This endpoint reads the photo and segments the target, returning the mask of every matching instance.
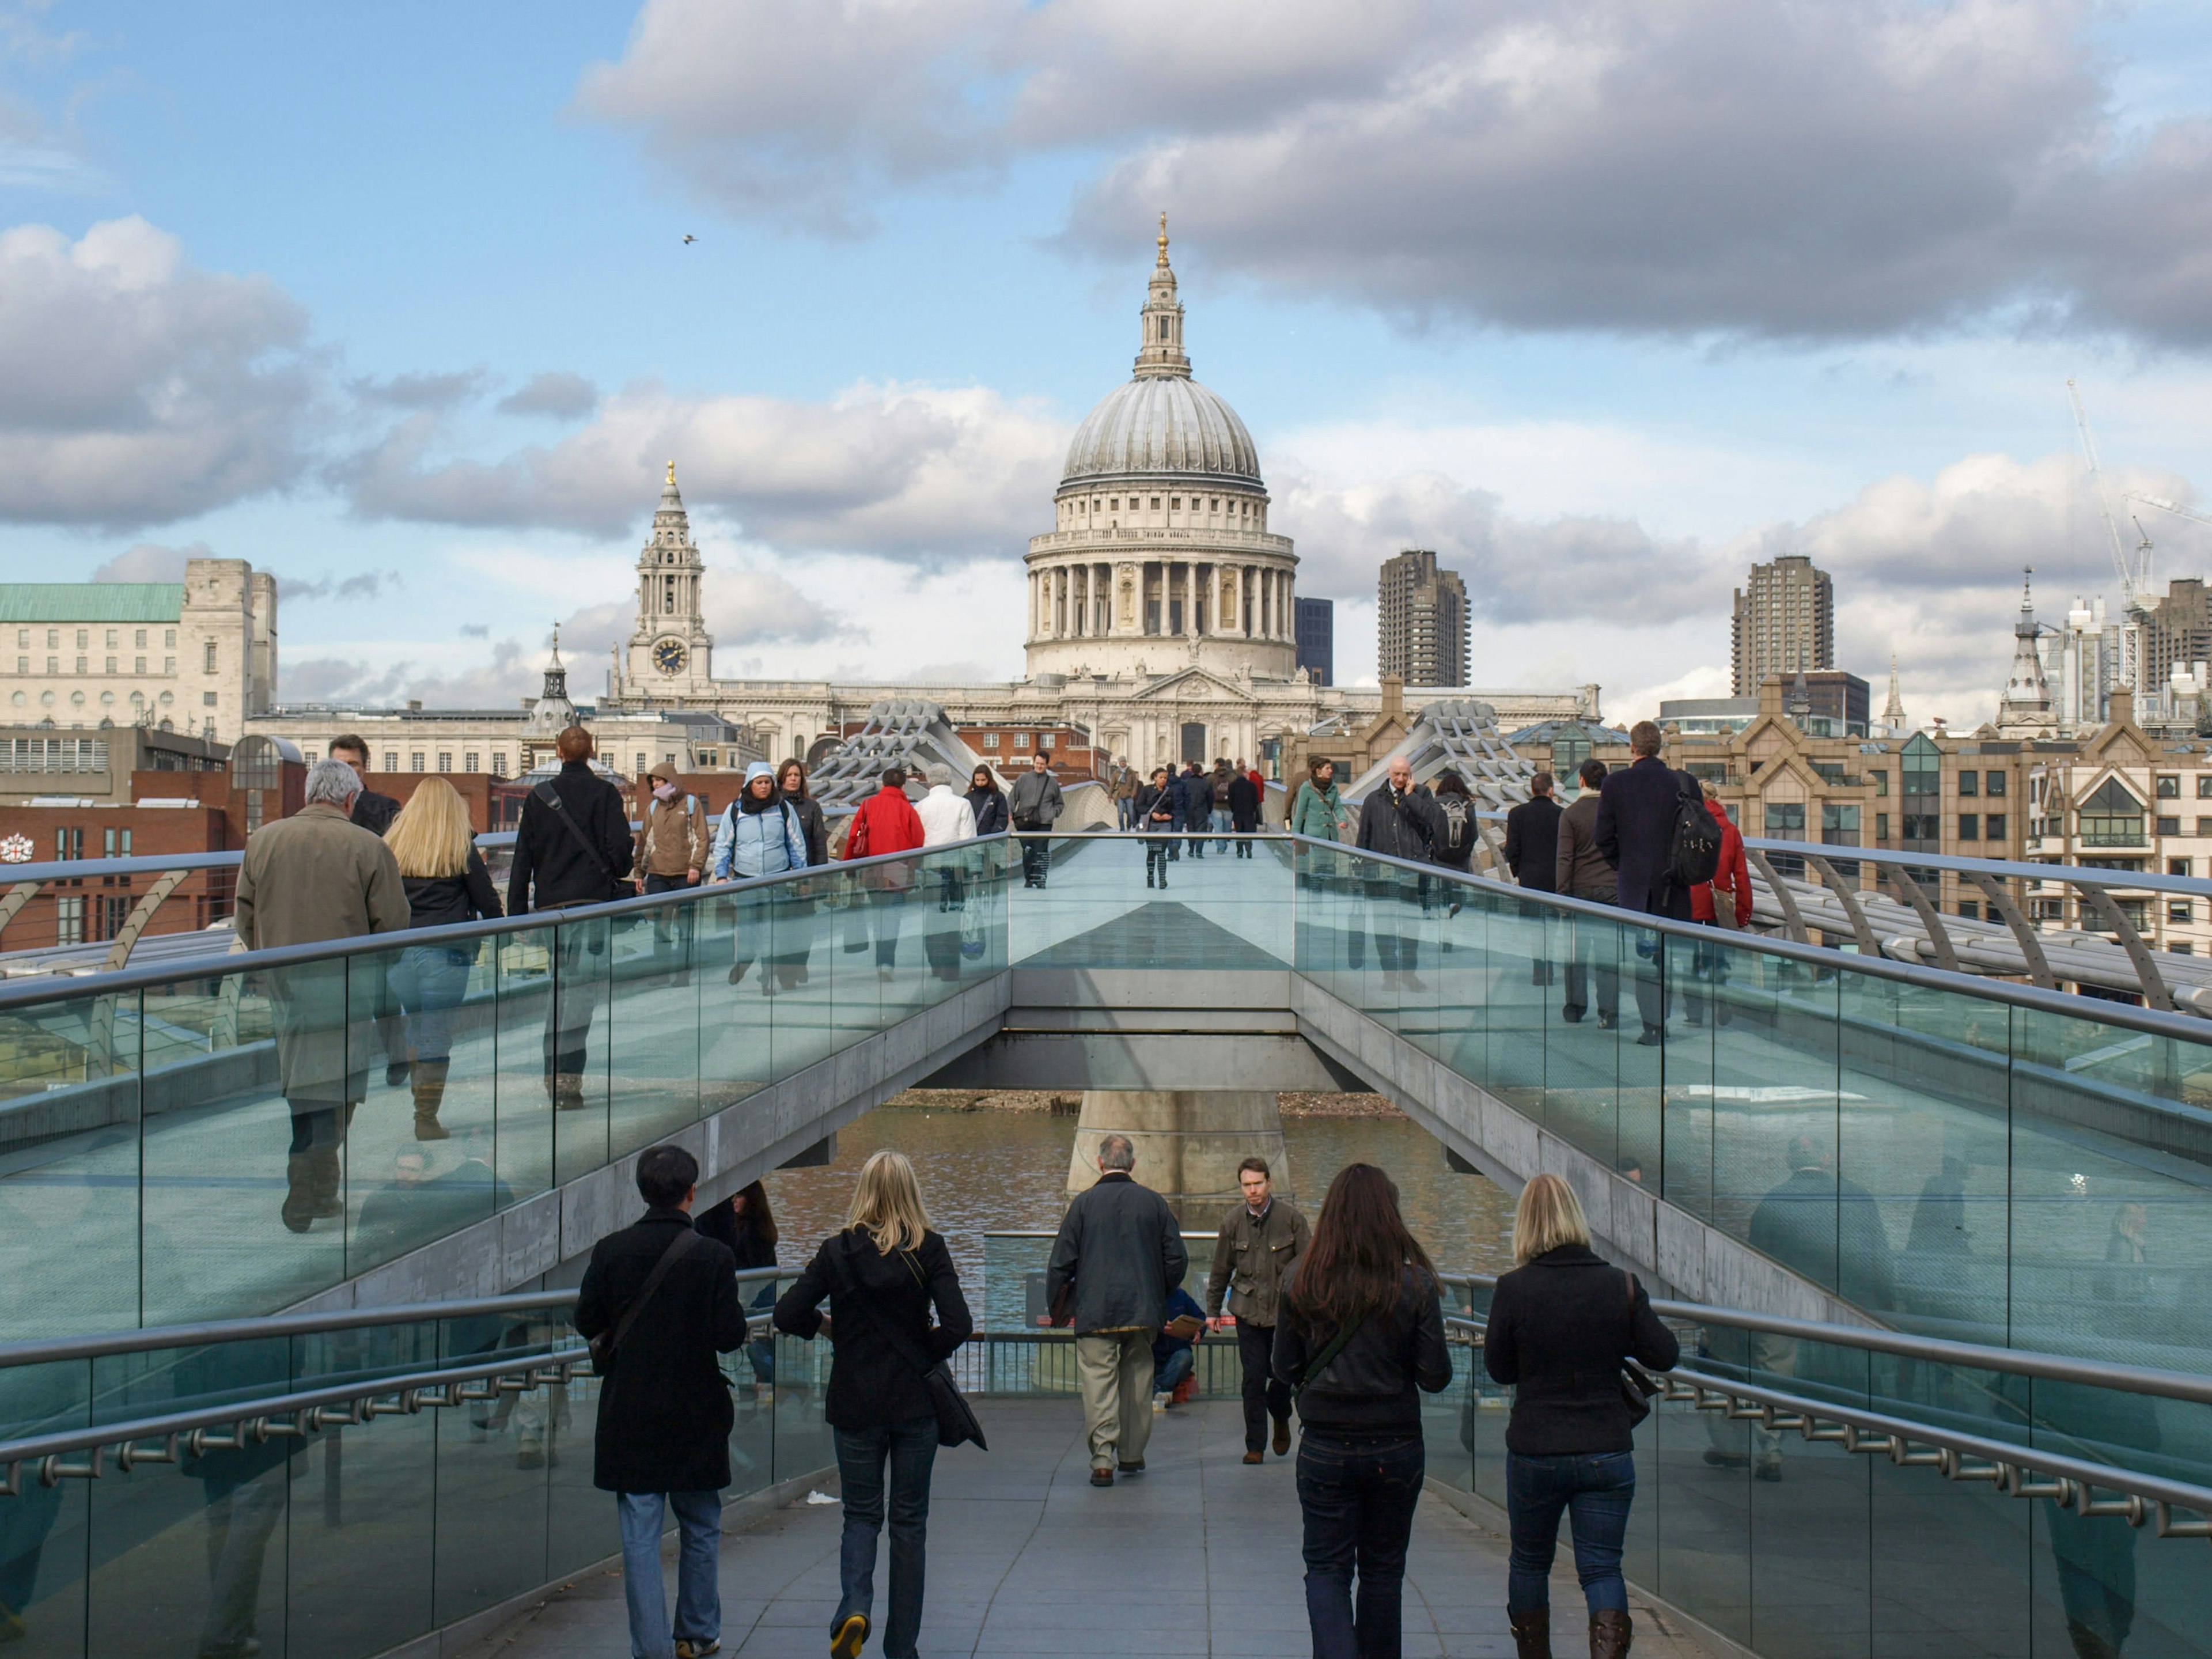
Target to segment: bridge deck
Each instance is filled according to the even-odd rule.
[[[1243,1466],[1240,1408],[1230,1402],[1182,1407],[1156,1420],[1146,1473],[1103,1492],[1090,1487],[1078,1407],[1073,1401],[980,1401],[992,1451],[965,1448],[941,1455],[933,1490],[927,1609],[919,1646],[925,1656],[1280,1656],[1309,1650],[1291,1458]],[[726,1540],[722,1556],[723,1652],[772,1659],[823,1654],[838,1592],[839,1509],[799,1504]],[[1430,1497],[1418,1515],[1406,1585],[1404,1651],[1409,1659],[1511,1655],[1504,1614],[1505,1540]],[[626,1648],[625,1610],[618,1568],[583,1577],[488,1638],[473,1659],[600,1659]],[[1634,1592],[1638,1655],[1707,1659],[1713,1654]],[[1553,1587],[1559,1653],[1580,1650],[1583,1613],[1564,1540]],[[876,1618],[883,1618],[888,1584],[888,1549],[878,1562]]]

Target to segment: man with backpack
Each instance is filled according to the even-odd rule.
[[[593,1485],[617,1496],[632,1653],[645,1659],[702,1659],[719,1648],[721,1613],[718,1576],[722,1490],[731,1480],[728,1440],[734,1407],[716,1357],[744,1344],[747,1325],[734,1280],[735,1261],[727,1247],[696,1231],[692,1221],[698,1166],[690,1152],[673,1144],[653,1146],[639,1155],[635,1180],[647,1208],[636,1224],[599,1240],[580,1287],[573,1322],[588,1340],[599,1391]],[[672,1634],[660,1562],[664,1516],[672,1507],[680,1531],[675,1620]]]
[[[518,827],[510,876],[507,913],[511,916],[606,902],[619,896],[632,868],[633,844],[621,791],[592,769],[593,739],[585,727],[571,726],[556,738],[561,768],[555,778],[535,786],[525,800]],[[544,1042],[547,1088],[557,1109],[581,1109],[586,1106],[582,1087],[587,1036],[605,983],[607,941],[604,927],[578,923],[558,929],[554,992],[549,998]]]
[[[1597,851],[1617,872],[1617,902],[1626,910],[1688,922],[1692,917],[1692,889],[1711,879],[1719,862],[1721,836],[1696,777],[1667,767],[1659,757],[1663,737],[1655,722],[1637,722],[1629,737],[1633,764],[1606,777],[1601,791],[1593,840]],[[1640,945],[1636,993],[1643,1029],[1639,1046],[1661,1045],[1668,1009],[1664,981],[1665,934],[1654,935],[1648,957]]]

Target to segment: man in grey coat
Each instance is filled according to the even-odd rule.
[[[379,836],[349,818],[362,787],[350,765],[327,758],[309,769],[302,811],[257,830],[247,841],[234,898],[235,937],[246,950],[276,948],[406,930],[412,918],[398,862]],[[368,1047],[365,1026],[380,1000],[374,981],[383,963],[371,957],[355,959],[351,971],[343,959],[297,964],[268,975],[282,1085],[292,1116],[292,1138],[282,1220],[294,1232],[307,1231],[315,1219],[343,1216],[339,1147],[354,1109],[367,1096]]]
[[[1072,1311],[1079,1376],[1094,1486],[1111,1486],[1116,1472],[1141,1473],[1150,1431],[1153,1343],[1164,1322],[1167,1297],[1182,1282],[1189,1263],[1177,1220],[1164,1198],[1133,1181],[1133,1145],[1125,1134],[1103,1136],[1097,1152],[1098,1182],[1071,1202],[1052,1249],[1046,1285],[1047,1302],[1057,1319]]]
[[[1063,812],[1061,787],[1051,773],[1045,751],[1033,752],[1031,770],[1018,778],[1010,791],[1008,806],[1012,830],[1018,832],[1048,832]],[[1046,885],[1050,849],[1048,840],[1042,833],[1020,842],[1025,886],[1042,889]]]

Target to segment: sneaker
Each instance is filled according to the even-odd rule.
[[[678,1638],[673,1645],[677,1659],[702,1659],[718,1651],[721,1646],[719,1639],[699,1640],[695,1638]]]
[[[848,1614],[838,1623],[834,1632],[830,1650],[832,1659],[859,1659],[870,1632],[869,1620],[866,1614],[858,1612]]]
[[[1166,1411],[1172,1398],[1171,1392],[1159,1392],[1153,1395],[1152,1407],[1154,1413],[1163,1413]]]

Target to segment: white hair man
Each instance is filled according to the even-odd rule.
[[[298,814],[263,825],[248,838],[237,884],[234,917],[237,938],[246,950],[276,949],[405,930],[411,913],[397,860],[376,834],[349,821],[362,785],[350,764],[325,758],[308,769],[305,805]],[[348,966],[342,959],[286,966],[269,974],[283,1091],[292,1111],[292,1134],[282,1218],[289,1231],[307,1232],[315,1219],[341,1217],[339,1149],[353,1110],[367,1097],[368,1039],[364,1030],[349,1041]]]

